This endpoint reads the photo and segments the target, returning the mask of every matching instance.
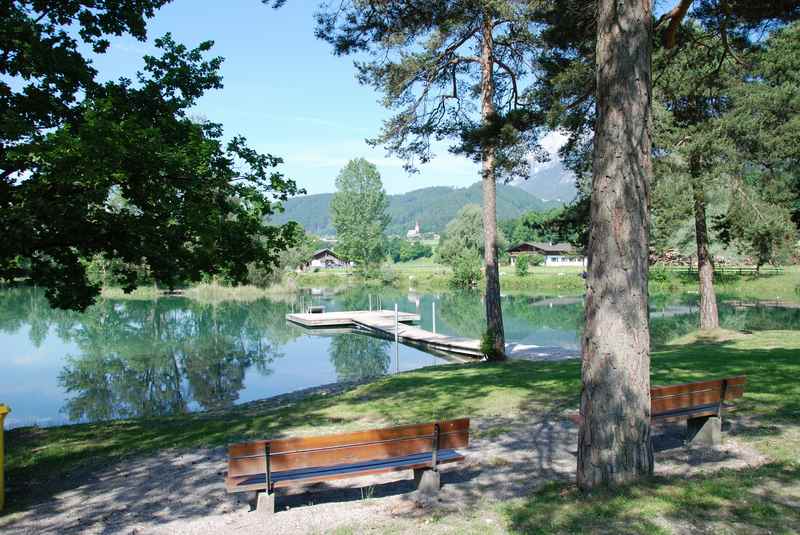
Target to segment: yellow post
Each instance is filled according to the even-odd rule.
[[[7,414],[11,412],[9,408],[6,405],[0,404],[0,511],[2,511],[4,507],[5,494],[4,477],[4,420]]]

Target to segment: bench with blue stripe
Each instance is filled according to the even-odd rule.
[[[271,513],[275,511],[275,489],[286,486],[413,469],[415,482],[419,491],[430,494],[437,491],[440,485],[438,467],[442,464],[462,461],[464,457],[456,448],[468,448],[470,420],[460,419],[323,436],[263,440],[229,445],[228,469],[225,480],[227,492],[258,492],[257,511]]]

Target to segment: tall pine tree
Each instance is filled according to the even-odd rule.
[[[331,6],[325,3],[317,16],[317,35],[331,44],[336,55],[360,54],[367,59],[356,61],[359,81],[374,87],[384,95],[383,104],[396,112],[385,124],[381,133],[371,142],[384,145],[393,153],[407,161],[409,171],[433,158],[432,140],[448,138],[454,140],[453,152],[469,156],[482,165],[485,286],[485,307],[487,330],[494,344],[493,358],[504,359],[505,342],[500,295],[496,202],[496,181],[516,176],[527,176],[529,155],[538,151],[530,108],[525,100],[526,90],[523,86],[534,78],[529,60],[534,44],[530,3],[510,0],[433,1],[429,0],[396,0],[385,2],[368,2],[349,0]]]

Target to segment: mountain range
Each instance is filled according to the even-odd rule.
[[[447,224],[465,204],[482,204],[482,184],[478,182],[468,187],[462,188],[440,186],[424,188],[397,195],[388,195],[389,205],[388,210],[391,220],[387,233],[391,235],[405,235],[407,230],[412,228],[418,220],[422,232],[442,232]],[[297,221],[310,233],[321,236],[327,236],[335,234],[330,215],[330,204],[333,193],[324,193],[293,198],[284,203],[285,212],[272,216],[273,223],[281,224],[290,221]],[[564,204],[566,201],[554,197],[546,201],[526,191],[532,185],[539,188],[539,183],[525,181],[518,186],[497,184],[497,214],[499,220],[515,218],[528,211],[544,211]],[[567,188],[554,188],[546,191],[565,192]]]
[[[576,182],[574,173],[565,168],[556,154],[551,154],[549,162],[532,162],[530,176],[526,179],[517,179],[512,184],[545,201],[557,201],[565,204],[574,200],[577,194]]]

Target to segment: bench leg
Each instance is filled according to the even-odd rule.
[[[273,491],[272,493],[265,491],[258,493],[257,499],[256,510],[259,514],[268,515],[272,515],[275,511],[275,492]]]
[[[417,490],[422,494],[433,496],[437,494],[440,488],[440,475],[439,471],[428,468],[424,468],[422,469],[414,469],[414,480]]]
[[[706,417],[694,418],[687,420],[687,441],[690,445],[707,446],[717,446],[721,444],[721,418],[714,416],[708,416]]]

